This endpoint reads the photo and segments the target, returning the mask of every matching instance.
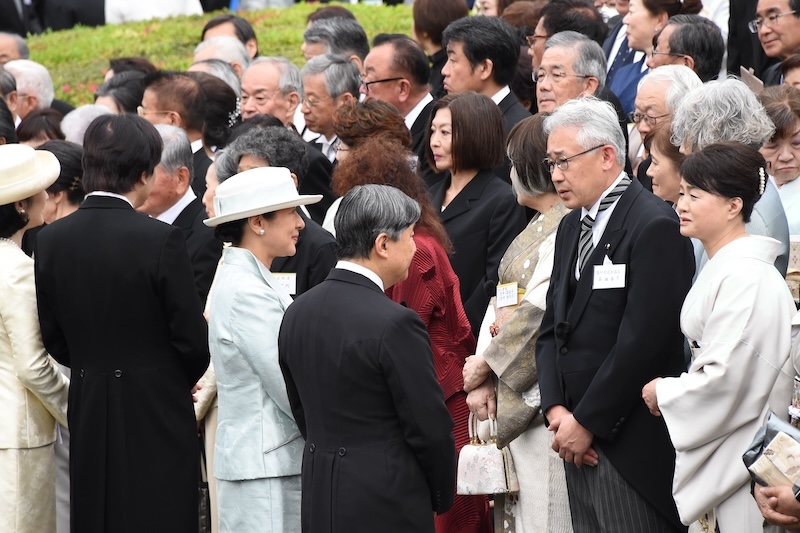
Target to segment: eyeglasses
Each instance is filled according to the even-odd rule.
[[[151,110],[145,110],[141,105],[137,107],[137,112],[138,116],[142,117],[153,114],[158,115],[168,114],[173,111]]]
[[[633,112],[630,112],[627,116],[628,121],[638,124],[643,121],[650,126],[655,126],[659,119],[667,117],[671,115],[671,113],[666,114],[658,116],[650,116],[650,115]]]
[[[535,46],[536,40],[539,39],[547,39],[551,36],[547,35],[538,35],[532,34],[534,35],[526,35],[525,38],[528,46],[531,47]]]
[[[573,77],[585,79],[593,76],[573,74],[565,73],[567,72],[555,71],[549,72],[544,69],[539,69],[535,74],[535,78],[534,78],[536,82],[542,82],[545,78],[550,77],[553,83],[558,84],[565,80],[568,77]]]
[[[305,104],[306,105],[310,108],[314,108],[319,105],[322,101],[328,99],[332,99],[332,97],[325,97],[316,99],[312,99],[308,97],[304,97],[301,101],[301,104]]]
[[[391,78],[383,79],[368,82],[362,79],[362,84],[366,92],[368,93],[371,85],[379,83],[394,81],[398,81],[404,79],[403,77],[395,77]]]
[[[766,25],[768,27],[773,27],[778,21],[782,17],[793,14],[797,14],[795,10],[783,13],[775,13],[771,14],[766,17],[762,18],[758,18],[748,23],[748,27],[751,33],[757,34],[762,25]]]
[[[661,55],[677,57],[684,57],[687,55],[685,54],[676,53],[668,52],[658,52],[654,46],[651,50],[651,55],[654,56]]]
[[[548,168],[551,174],[557,166],[562,171],[566,171],[569,166],[569,161],[603,147],[606,144],[601,144],[569,157],[559,157],[555,160],[549,158],[549,157],[542,160],[542,164]]]

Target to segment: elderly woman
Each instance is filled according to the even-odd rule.
[[[670,121],[658,124],[644,136],[644,147],[649,153],[651,161],[646,172],[652,181],[653,194],[676,207],[678,201],[680,185],[680,175],[679,168],[685,157],[671,141],[671,134]]]
[[[758,97],[775,128],[775,134],[761,146],[760,152],[767,162],[771,182],[778,188],[778,193],[785,211],[791,235],[800,235],[800,181],[796,181],[800,173],[800,90],[785,84],[765,89]]]
[[[521,121],[510,131],[506,150],[512,163],[511,180],[518,203],[541,213],[513,240],[499,265],[499,284],[515,284],[523,295],[518,305],[491,301],[482,325],[476,355],[469,358],[464,369],[465,390],[469,391],[467,402],[480,419],[496,415],[488,400],[495,395],[496,381],[498,446],[509,445],[520,484],[519,499],[495,496],[495,524],[503,524],[503,532],[544,531],[551,533],[572,531],[563,462],[551,450],[552,437],[545,427],[538,411],[540,407],[534,349],[546,303],[546,297],[553,265],[556,230],[568,210],[556,192],[548,170],[542,163],[546,156],[546,139],[540,114]]]
[[[428,330],[437,380],[442,389],[446,405],[454,423],[453,430],[457,454],[468,441],[468,411],[463,390],[462,368],[465,360],[475,349],[475,341],[461,301],[458,278],[451,267],[447,252],[452,248],[447,233],[429,199],[424,184],[408,165],[412,152],[385,136],[362,140],[335,169],[333,183],[334,191],[343,196],[356,186],[369,184],[390,185],[400,190],[418,203],[421,209],[420,221],[415,225],[413,235],[416,251],[410,265],[407,279],[398,282],[386,290],[387,296],[417,312]],[[436,533],[483,532],[491,530],[487,496],[457,496],[451,510],[436,517]]]
[[[214,200],[215,217],[205,221],[222,241],[232,243],[224,252],[209,301],[209,344],[217,381],[219,408],[214,460],[220,532],[253,533],[300,531],[300,474],[304,443],[293,417],[278,362],[278,331],[285,311],[293,299],[269,270],[274,258],[294,255],[299,232],[305,224],[295,208],[322,200],[320,196],[300,196],[287,168],[263,166],[237,174],[218,186]]]
[[[755,148],[738,143],[715,143],[688,157],[681,166],[682,179],[678,209],[681,235],[700,240],[710,259],[685,298],[680,317],[681,328],[693,350],[690,369],[678,377],[657,378],[645,385],[641,393],[652,414],[663,416],[676,452],[673,493],[682,522],[687,525],[699,519],[707,521],[711,532],[715,520],[721,533],[762,532],[762,517],[750,494],[750,477],[740,458],[771,411],[785,414],[791,399],[793,371],[789,353],[791,346],[791,322],[797,308],[781,275],[771,266],[780,250],[780,243],[768,237],[748,235],[745,225],[767,182],[765,161]]]
[[[54,183],[59,173],[59,163],[53,154],[20,145],[0,145],[0,295],[0,396],[4,412],[0,427],[0,531],[11,533],[54,533],[56,529],[55,469],[54,442],[56,438],[56,422],[67,425],[67,399],[69,380],[58,369],[43,346],[37,313],[34,279],[34,262],[21,250],[22,236],[26,230],[42,224],[47,195],[45,189]]]
[[[526,227],[524,211],[517,203],[511,188],[491,170],[503,162],[503,119],[498,107],[487,97],[470,92],[444,97],[433,105],[427,144],[427,154],[431,167],[439,171],[448,171],[449,175],[430,189],[432,203],[438,211],[455,250],[451,262],[461,284],[461,297],[473,331],[477,333],[489,299],[485,288],[498,281],[497,270],[500,260],[511,242]]]

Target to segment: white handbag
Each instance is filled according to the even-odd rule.
[[[508,493],[519,492],[519,486],[511,455],[507,448],[498,449],[496,442],[497,432],[496,421],[489,418],[490,428],[490,437],[489,442],[484,442],[479,438],[477,428],[477,421],[473,413],[469,413],[469,429],[470,443],[462,448],[459,456],[457,476],[457,495],[474,495]]]

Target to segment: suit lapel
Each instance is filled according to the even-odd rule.
[[[472,201],[480,198],[488,183],[495,177],[491,170],[483,170],[478,173],[451,202],[444,211],[441,212],[441,218],[444,223],[470,210]],[[437,198],[439,207],[441,205],[444,195],[450,183],[449,175],[448,178],[441,190],[441,197]]]
[[[410,129],[412,140],[412,150],[415,154],[419,152],[421,144],[424,142],[426,130],[432,108],[436,100],[433,100],[424,107]]]
[[[567,314],[567,321],[574,326],[579,321],[593,291],[594,275],[594,265],[601,265],[607,255],[615,264],[614,255],[619,244],[624,238],[627,231],[623,226],[631,207],[643,188],[637,181],[633,181],[626,192],[620,198],[612,213],[607,225],[597,245],[592,252],[581,275],[572,304]],[[570,242],[573,249],[570,253],[572,259],[569,263],[567,275],[574,276],[575,258],[577,251],[577,230]]]

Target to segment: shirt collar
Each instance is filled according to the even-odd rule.
[[[339,260],[336,265],[335,268],[346,270],[359,274],[364,276],[377,285],[381,291],[385,290],[382,280],[375,272],[361,265],[349,261]]]
[[[410,130],[424,108],[433,100],[433,96],[428,92],[416,105],[415,107],[410,110],[404,118],[405,123],[408,129]]]
[[[164,212],[154,218],[168,224],[172,225],[180,214],[196,197],[196,195],[190,186],[184,195],[172,206]]]
[[[192,152],[193,154],[198,152],[203,147],[203,143],[202,139],[198,139],[196,140],[191,142],[191,146]]]
[[[94,191],[87,194],[86,197],[95,196],[100,196],[117,198],[123,200],[127,203],[133,208],[134,207],[131,201],[125,196],[119,194],[106,191]]]
[[[605,190],[593,205],[588,211],[584,208],[582,208],[581,219],[588,213],[593,219],[596,219],[601,201],[614,189],[623,178],[626,175],[624,169],[610,186]]]
[[[511,91],[509,86],[507,84],[491,97],[492,101],[498,106],[504,98],[509,95]]]

